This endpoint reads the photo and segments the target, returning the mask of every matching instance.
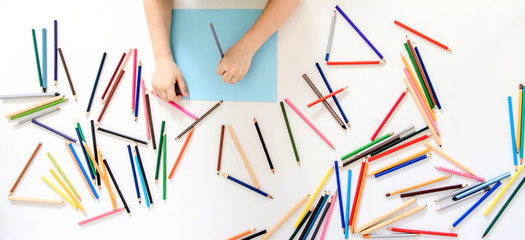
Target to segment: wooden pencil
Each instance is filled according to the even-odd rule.
[[[122,134],[108,129],[103,128],[99,126],[98,125],[97,130],[116,136],[130,140],[134,142],[137,142],[146,145],[148,144],[148,142],[144,140],[137,139],[137,138]]]
[[[345,217],[343,208],[344,208],[343,202],[342,200],[341,185],[338,162],[336,159],[334,162],[334,167],[336,175],[336,179],[337,189],[336,193],[340,196],[338,201],[339,205],[340,215],[341,223],[343,231],[344,231],[345,227]]]
[[[387,230],[396,232],[411,233],[419,234],[434,235],[443,236],[454,237],[458,237],[458,234],[456,233],[438,232],[434,231],[420,230],[413,229],[397,228],[388,228]]]
[[[285,122],[287,129],[288,134],[291,142],[294,153],[296,160],[297,163],[300,167],[300,160],[297,149],[295,143],[294,139],[290,126],[287,116],[285,108],[283,103],[281,100],[280,105]]]
[[[149,127],[148,129],[150,134],[149,135],[152,141],[154,151],[156,148],[157,150],[155,136],[154,131],[154,127],[152,118],[152,114],[151,110],[149,96],[148,91],[146,88],[144,91],[145,100],[145,104],[147,113],[147,116]],[[143,85],[145,86],[146,85],[142,84]]]
[[[245,236],[249,234],[250,234],[256,230],[256,228],[252,228],[252,229],[247,230],[234,236],[227,239],[228,240],[235,240]]]
[[[138,162],[140,166],[140,170],[142,174],[143,178],[146,188],[148,196],[149,201],[152,205],[153,203],[153,201],[149,186],[145,172],[146,172],[144,168],[139,150],[139,149],[136,143],[134,145],[136,153],[138,160]]]
[[[506,172],[496,177],[486,181],[480,184],[459,193],[452,198],[452,200],[457,201],[474,193],[480,191],[486,187],[511,176],[510,172]]]
[[[438,212],[441,211],[456,205],[463,202],[467,200],[483,194],[486,192],[490,191],[491,187],[487,187],[482,190],[484,191],[480,191],[472,194],[467,197],[461,199],[457,201],[452,201],[442,205],[435,209],[437,213]],[[462,189],[461,187],[460,190]]]
[[[404,55],[400,53],[401,58],[407,71],[406,73],[407,77],[407,79],[416,79]],[[434,112],[433,112],[429,102],[425,98],[421,98],[421,103],[429,113],[431,115],[431,119],[436,120],[436,118]],[[416,81],[412,83],[415,85],[414,89],[416,94],[417,93],[421,96],[425,95],[424,94],[418,82]],[[416,96],[417,98],[417,95],[413,95]]]
[[[461,176],[473,179],[475,180],[484,182],[485,180],[485,179],[471,174],[458,171],[442,167],[438,166],[435,166],[436,169],[453,174],[459,176]]]
[[[345,124],[339,117],[330,104],[325,100],[326,101],[322,101],[323,104],[333,117],[343,129],[347,129],[346,125]],[[306,74],[302,74],[303,78],[307,83],[313,91],[318,98],[320,98],[323,96],[322,95],[317,88]]]
[[[512,145],[511,144],[512,149],[511,151],[513,158],[513,162],[516,170],[517,170],[519,163],[518,165],[517,153],[516,155],[517,150],[516,145],[516,141],[514,125],[514,118],[513,113],[512,100],[511,96],[508,96],[507,99],[508,103],[510,128],[510,133]]]
[[[102,56],[102,59],[99,66],[97,74],[95,80],[90,97],[87,107],[86,112],[86,117],[88,116],[91,108],[94,97],[98,84],[102,69],[104,65],[105,59],[107,55],[105,51]]]
[[[50,152],[47,152],[47,155],[49,159],[50,159],[52,163],[58,171],[62,177],[66,182],[69,187],[74,194],[76,198],[77,198],[80,200],[82,199],[72,184],[69,180],[67,176],[62,170],[56,161],[53,157]],[[74,201],[76,200],[74,199],[73,199]]]
[[[84,181],[89,191],[94,198],[98,199],[99,197],[92,183],[89,178],[89,177],[79,159],[79,158],[72,145],[70,141],[65,140],[65,144],[71,157]]]
[[[418,48],[415,43],[413,44],[416,55],[421,65],[421,67],[425,76],[427,80],[431,92],[434,97],[438,109],[441,109],[441,105],[435,91],[431,81],[429,77],[429,75],[427,71]]]
[[[261,132],[257,121],[255,118],[253,118],[255,127],[256,127],[257,132],[262,145],[264,151],[270,168],[273,174],[275,171],[270,157],[265,143]]]
[[[316,100],[312,102],[307,105],[308,107],[309,108],[333,96],[342,92],[348,88],[348,86],[346,86],[342,88],[335,91]]]
[[[307,213],[303,218],[297,228],[296,227],[293,233],[289,239],[292,240],[293,240],[302,227],[306,222],[309,218],[309,216],[313,213],[314,209],[314,207],[311,207]]]
[[[178,156],[177,157],[176,161],[173,166],[170,172],[168,179],[171,179],[181,159],[183,154],[184,154],[186,148],[193,133],[194,129],[191,129],[189,133],[183,145],[183,146],[180,151]]]
[[[416,213],[422,210],[426,207],[426,205],[422,205],[417,207],[416,207],[402,213],[392,218],[382,222],[369,228],[362,231],[361,234],[364,235],[374,231],[378,229],[393,223],[407,217]]]
[[[402,203],[396,207],[389,211],[376,218],[365,224],[361,226],[356,229],[356,232],[361,232],[366,229],[376,224],[390,216],[396,213],[402,209],[416,202],[416,198],[412,198]]]
[[[517,127],[516,135],[517,145],[516,153],[518,154],[520,149],[521,143],[521,124],[523,112],[522,111],[523,88],[523,84],[519,84],[519,93],[518,108]]]
[[[312,196],[312,197],[307,204],[304,209],[300,216],[296,222],[294,226],[294,228],[297,228],[300,222],[305,215],[308,210],[317,196],[324,185],[326,181],[331,174],[331,173],[333,170],[334,166],[332,165],[326,173],[319,185]]]
[[[425,93],[425,97],[432,109],[436,106],[436,103],[429,86],[423,71],[420,64],[419,60],[416,55],[413,45],[408,36],[406,36],[407,40],[407,42],[405,45],[406,48],[410,58],[413,64],[414,69],[420,81],[421,87],[424,93]]]
[[[34,119],[32,119],[31,122],[38,126],[39,126],[64,138],[76,143],[76,140],[73,138],[55,129],[40,122]]]
[[[86,164],[89,169],[89,172],[93,181],[95,181],[95,177],[97,174],[97,173],[93,165],[89,159],[89,157],[83,145],[84,144],[80,144],[84,157]],[[77,134],[80,143],[81,142],[83,141],[83,138],[80,132],[78,127],[76,127],[75,130]]]
[[[390,132],[377,139],[376,139],[365,145],[345,155],[341,157],[341,160],[345,160],[350,157],[376,144],[393,135],[393,132]]]
[[[132,109],[135,119],[136,122],[138,118],[138,114],[139,108],[138,110],[139,104],[140,93],[141,85],[140,77],[142,70],[142,64],[143,63],[139,62],[138,71],[138,75],[136,81],[136,91],[134,91],[135,94],[134,108]],[[135,80],[134,81],[135,83]]]
[[[56,186],[48,179],[43,175],[41,175],[41,177],[44,181],[45,182],[57,193],[65,200],[74,208],[78,208],[78,206],[67,196]]]
[[[334,27],[336,18],[336,12],[334,9],[331,21],[329,34],[327,46],[325,57],[325,61],[327,61],[328,63],[330,53],[332,40],[333,36]]]
[[[476,208],[492,193],[502,184],[499,181],[488,191],[475,203],[461,216],[453,223],[450,229],[451,230],[455,227],[463,220]]]
[[[94,120],[90,120],[90,126],[92,137],[93,149],[95,153],[98,153],[97,145],[96,140],[95,128],[94,124]],[[97,184],[98,182],[99,189],[101,189],[101,185],[100,176],[101,175],[97,174],[96,178]],[[95,160],[98,164],[99,163],[99,159],[98,154],[95,154]],[[79,127],[79,131],[81,130],[80,125],[77,120],[77,124]],[[85,141],[85,139],[82,140]]]
[[[371,141],[374,141],[377,136],[394,111],[395,111],[397,107],[406,94],[406,93],[408,90],[408,88],[406,88],[398,98],[386,116],[380,124],[376,131],[374,133],[371,138]]]
[[[53,176],[64,190],[69,197],[79,209],[83,212],[85,212],[84,208],[82,206],[71,192],[63,182],[58,176],[51,168],[50,171]]]
[[[135,112],[138,98],[136,98],[136,90],[138,94],[138,89],[137,83],[139,83],[136,75],[137,75],[137,50],[135,47],[133,50],[133,60],[132,79],[132,84],[131,93],[132,91],[131,100],[131,110],[133,115]]]
[[[412,159],[406,162],[400,164],[381,172],[374,174],[374,177],[377,178],[383,176],[387,174],[395,171],[410,165],[425,159],[429,158],[432,155],[429,153],[427,153]]]
[[[28,160],[25,165],[21,172],[17,178],[15,182],[11,188],[8,195],[11,195],[14,191],[22,177],[30,164],[33,160],[36,155],[42,144],[42,142],[39,142],[35,148],[33,152]]]
[[[219,147],[218,157],[217,168],[217,175],[219,175],[220,170],[221,166],[222,152],[223,145],[224,131],[225,126],[224,124],[222,125],[221,126],[220,140]]]
[[[384,146],[375,150],[371,153],[370,152],[370,156],[374,156],[391,148],[423,132],[427,130],[428,130],[428,126],[426,126],[416,131],[409,133],[408,134],[404,136],[399,138],[398,140],[391,142],[391,143]]]
[[[217,103],[205,113],[200,117],[196,119],[193,123],[180,133],[175,139],[176,140],[180,138],[184,135],[190,130],[195,127],[198,123],[204,119],[212,112],[218,107],[222,104],[223,100],[222,100]]]
[[[126,56],[126,53],[124,52],[121,57],[113,74],[110,79],[110,80],[107,85],[105,89],[101,98],[101,102],[103,102],[105,98],[107,93],[111,86],[115,77],[119,71],[121,65],[123,61]]]
[[[350,229],[352,233],[355,233],[355,228],[357,216],[361,199],[363,194],[362,194],[364,187],[364,185],[366,181],[366,177],[369,163],[365,160],[364,172],[363,173],[362,178],[362,182],[360,187],[358,190],[359,193],[357,197],[357,205],[355,205],[356,203],[356,198],[354,198],[354,200],[355,210],[352,211],[351,218],[352,222],[351,223],[351,229]],[[354,208],[354,206],[352,207],[353,208]],[[352,217],[353,215],[353,219]]]
[[[112,181],[123,204],[126,209],[127,213],[131,213],[130,212],[129,208],[122,193],[114,176],[108,163],[106,159],[102,159],[103,162],[105,167],[107,170]]]
[[[401,193],[412,190],[413,189],[428,185],[436,182],[441,181],[450,177],[452,175],[445,175],[440,177],[424,182],[408,187],[398,190],[386,194],[385,193],[386,197]]]
[[[35,30],[33,28],[32,30],[32,36],[34,49],[36,62],[38,74],[39,82],[40,87],[42,92],[44,92],[43,89],[43,85],[41,69],[40,60],[38,52],[38,48],[36,38]]]
[[[382,64],[386,62],[383,60],[374,60],[372,61],[327,61],[326,64],[330,66],[331,65],[373,65]]]
[[[368,161],[371,162],[377,160],[377,159],[385,156],[407,147],[424,140],[428,138],[430,135],[428,134],[426,135],[425,135],[410,141],[406,143],[391,149],[379,154],[369,158]]]
[[[327,205],[326,205],[324,210],[320,217],[316,227],[313,232],[312,235],[311,239],[314,240],[324,220],[329,209],[331,209],[331,206],[335,205],[335,199],[333,199],[337,196],[337,192],[335,192],[333,196],[329,199]]]
[[[331,215],[332,212],[335,204],[335,201],[338,196],[337,191],[335,194],[334,192],[332,203],[329,210],[328,211],[326,218],[326,222],[324,224],[322,231],[321,230],[320,240],[323,240],[329,223]],[[341,199],[342,198],[339,194],[339,198]],[[343,217],[344,219],[344,216]],[[343,224],[344,226],[344,223]]]
[[[363,175],[367,176],[366,175],[365,173],[366,159],[363,159],[361,163],[360,172],[356,188],[354,195],[354,199],[352,205],[349,217],[349,219],[347,227],[349,228],[350,233],[355,229],[351,228],[355,215],[354,214],[358,200],[359,200],[359,196],[361,192],[362,187],[361,187],[364,181]]]
[[[213,23],[209,23],[210,28],[216,44],[221,57],[222,59],[224,56],[224,54],[221,46],[216,33]]]
[[[29,118],[31,114],[40,113],[42,112],[38,112],[48,108],[65,102],[69,100],[67,98],[63,98],[53,102],[25,112],[21,113],[10,118],[10,120],[13,120],[29,116],[28,118]],[[36,118],[36,116],[32,118],[32,119]]]
[[[428,189],[419,191],[409,192],[404,193],[400,194],[401,199],[402,198],[415,196],[424,194],[437,192],[449,190],[453,189],[457,189],[462,188],[466,186],[466,184],[455,184],[457,185],[452,185],[443,187]]]
[[[23,108],[7,114],[4,116],[7,118],[11,118],[15,116],[29,111],[46,105],[57,101],[65,97],[63,95],[59,95],[52,98],[46,99],[42,101],[37,103]]]
[[[234,182],[238,183],[238,184],[247,188],[263,196],[268,198],[272,199],[274,198],[270,195],[260,190],[259,189],[249,185],[249,184],[243,182],[225,173],[221,174],[226,178]]]
[[[398,161],[397,161],[371,172],[368,176],[374,175],[384,171],[392,168],[401,164],[402,164],[429,152],[431,148],[427,148],[423,150],[406,157]]]
[[[269,238],[285,221],[303,205],[310,196],[309,193],[308,195],[301,198],[292,208],[292,209],[287,212],[263,237],[262,240],[265,240]]]
[[[126,54],[120,66],[118,66],[116,70],[117,75],[114,76],[117,76],[118,78],[118,74],[121,72],[119,71],[126,71],[124,70],[128,61],[132,54],[132,49],[130,48]],[[112,84],[111,80],[108,84],[107,88],[112,89],[110,88],[114,88],[117,84],[116,85],[116,80],[117,79],[113,78],[114,82]],[[106,102],[107,98],[106,92],[105,92],[102,97],[101,102],[104,104]]]
[[[259,189],[260,186],[251,167],[243,150],[232,127],[229,125],[227,125],[228,132],[229,132],[231,137],[233,141],[246,168],[255,187],[255,188]]]
[[[512,176],[511,178],[498,194],[491,203],[488,207],[484,213],[485,216],[487,216],[494,207],[512,184],[518,176],[523,170],[525,166],[525,165],[521,165],[518,169]]]
[[[161,158],[163,151],[163,147],[164,135],[165,121],[162,121],[161,128],[161,130],[159,134],[159,148],[157,152],[157,159],[155,175],[155,184],[157,184],[159,175],[160,168]]]
[[[57,84],[58,76],[57,78],[58,73],[57,69],[58,63],[57,59],[58,57],[57,51],[58,45],[58,35],[57,20],[54,20],[54,84],[56,88]]]
[[[134,184],[136,192],[137,198],[140,205],[141,201],[140,192],[138,185],[138,180],[136,174],[134,161],[133,157],[134,158],[131,150],[131,146],[128,144],[127,146],[129,158],[134,181]]]
[[[315,64],[317,69],[321,76],[329,92],[332,93],[332,90],[330,85],[320,65],[316,62]],[[349,121],[346,116],[336,96],[334,96],[332,97],[336,105],[346,124],[350,127],[350,125]]]
[[[78,225],[83,225],[90,222],[94,221],[107,216],[113,214],[117,213],[125,209],[126,208],[122,207],[117,209],[116,209],[96,216],[91,218],[89,218],[78,223]]]
[[[321,211],[322,211],[323,207],[327,201],[330,197],[330,193],[327,194],[326,191],[324,194],[325,196],[318,206],[317,210],[313,212],[308,222],[300,236],[299,239],[301,239],[305,240],[313,226],[316,221],[317,217],[319,216]]]
[[[25,117],[19,118],[18,122],[15,124],[20,125],[27,122],[32,120],[33,119],[41,117],[52,113],[56,111],[60,110],[60,107],[56,108],[50,108],[43,110],[42,111],[27,115]]]
[[[438,135],[440,134],[439,130],[435,122],[436,118],[431,107],[427,108],[425,108],[425,112],[427,115],[432,126]],[[420,88],[415,78],[410,74],[409,73],[407,68],[403,69],[408,80],[414,89],[418,89]],[[416,90],[416,95],[419,100],[421,103],[426,102],[426,99],[425,99],[423,94],[417,91]]]
[[[140,166],[136,152],[136,150],[132,151],[134,152],[135,165],[137,169],[137,170],[140,180],[143,192],[143,196],[145,197],[146,206],[149,208],[150,207],[150,203],[148,194],[145,183],[145,179],[143,175],[142,176],[141,166]]]
[[[464,165],[459,162],[448,155],[441,150],[436,147],[425,141],[424,140],[423,144],[428,147],[432,149],[432,150],[458,167],[462,169],[472,175],[476,176],[476,174],[471,170]]]
[[[65,71],[66,75],[71,91],[76,102],[78,102],[77,96],[68,70],[61,48],[57,48],[63,66]]]
[[[86,142],[82,142],[82,143],[84,146],[89,157],[89,158],[97,171],[100,176],[101,174],[102,181],[106,187],[110,196],[111,199],[115,199],[115,196],[112,190],[108,180],[107,176],[104,176],[102,171],[98,164],[94,160],[94,158],[87,145]],[[114,208],[115,210],[115,207]]]
[[[451,51],[452,51],[450,48],[443,44],[433,39],[418,31],[396,20],[395,19],[394,24],[395,24],[411,32],[436,45],[446,50]]]
[[[9,195],[8,198],[8,200],[12,201],[16,201],[31,202],[38,203],[57,204],[64,204],[64,202],[63,200],[55,199],[41,198],[35,197],[17,196]]]
[[[98,118],[97,119],[97,125],[99,124],[107,108],[112,97],[114,92],[115,92],[116,88],[117,87],[125,72],[124,70],[121,70],[118,75],[116,80],[107,97],[104,101],[105,101],[103,108],[99,114]]]

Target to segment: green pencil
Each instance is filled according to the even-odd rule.
[[[11,117],[11,118],[9,119],[14,120],[19,118],[30,114],[47,108],[55,105],[59,104],[68,100],[67,98],[63,98],[61,99],[56,101],[42,106],[19,114]]]
[[[482,238],[486,236],[492,228],[499,218],[509,204],[525,182],[525,177],[523,177],[519,184],[513,192],[509,198],[505,203],[496,216],[485,231],[482,237]]]
[[[341,157],[341,160],[345,160],[345,159],[350,157],[362,151],[379,142],[389,137],[394,133],[392,132],[390,133],[388,133],[381,137],[353,151],[348,154]]]
[[[76,197],[77,199],[81,200],[81,198],[74,187],[73,186],[65,174],[55,160],[50,153],[51,152],[47,152],[47,154],[49,158],[52,162],[55,167],[59,172],[60,174],[64,179],[69,187],[72,191]]]
[[[162,153],[163,151],[163,200],[166,200],[166,176],[167,168],[166,164],[167,152],[166,142],[167,142],[166,134],[164,131],[163,136],[164,141],[162,142],[163,146]]]
[[[155,177],[155,182],[157,185],[159,173],[160,161],[163,149],[164,132],[165,122],[166,121],[162,121],[161,130],[159,136],[160,136],[158,153],[157,158],[156,170]]]
[[[83,132],[81,126],[78,121],[79,120],[76,120],[76,124],[80,134],[81,140],[81,142],[87,142],[84,137]],[[89,163],[94,176],[97,176],[98,174],[94,166],[93,165],[91,160],[90,159]],[[87,158],[91,159],[90,158],[90,157],[87,153]],[[96,154],[98,153],[94,153],[92,154]],[[99,186],[100,188],[100,185]]]
[[[296,159],[298,165],[300,165],[300,159],[298,154],[293,136],[289,123],[284,105],[282,101],[281,100],[280,104],[283,115],[286,125],[287,129],[291,142],[294,152]]]
[[[406,43],[404,44],[415,70],[417,74],[421,84],[421,88],[423,89],[428,102],[429,102],[430,108],[433,109],[434,107],[433,103],[430,98],[428,91],[426,88],[426,86],[423,81],[423,79],[415,61],[414,57],[412,54],[408,45],[408,43]]]
[[[39,57],[37,44],[36,40],[36,36],[35,31],[36,30],[32,29],[32,36],[34,48],[36,61],[38,73],[40,87],[42,92],[44,92],[43,87],[43,83],[41,70]]]

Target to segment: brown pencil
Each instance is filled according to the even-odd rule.
[[[97,119],[97,127],[103,115],[107,108],[115,90],[122,77],[125,72],[126,71],[122,70],[120,71],[115,83],[114,83],[113,87],[110,92],[108,96],[107,95],[107,99],[105,102],[104,106]]]
[[[71,79],[66,63],[64,58],[63,55],[61,48],[59,48],[57,49],[62,63],[70,86],[71,91],[75,100],[76,101],[78,102],[75,90],[72,82]]]
[[[153,149],[156,149],[156,143],[154,131],[152,118],[152,114],[150,106],[150,102],[148,92],[146,88],[145,90],[145,94],[147,113],[148,113],[149,127],[150,132],[153,146]]]
[[[220,171],[222,155],[223,142],[224,134],[225,125],[222,125],[221,128],[220,140],[219,149],[218,157],[217,170],[217,175],[219,175]]]
[[[42,144],[43,143],[39,142],[29,159],[24,167],[22,171],[19,175],[14,184],[10,190],[9,194],[7,195],[11,195],[13,193],[21,178],[23,176],[29,165],[31,163],[35,156]]]
[[[437,188],[422,190],[421,191],[409,192],[400,194],[400,196],[401,198],[414,196],[424,194],[442,191],[454,189],[462,188],[466,186],[466,184],[455,184],[457,185],[453,185],[442,187]]]

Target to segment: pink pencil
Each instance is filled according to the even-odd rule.
[[[381,123],[378,128],[375,132],[371,138],[371,141],[375,141],[374,140],[380,131],[387,121],[399,104],[403,98],[406,94],[408,90],[408,87],[400,96],[391,109],[388,113],[387,115]]]
[[[286,97],[284,101],[300,116],[315,132],[328,144],[328,145],[334,149],[336,149],[335,148],[331,142],[312,124],[294,105],[293,105]]]
[[[467,173],[461,172],[454,170],[438,166],[435,166],[436,169],[453,174],[460,176],[461,176],[469,178],[480,181],[485,182],[485,179],[477,176],[472,175]]]
[[[115,209],[97,216],[90,218],[89,218],[78,223],[78,225],[82,225],[90,222],[101,218],[121,211],[126,208],[122,207],[121,208]]]
[[[133,49],[133,69],[132,88],[132,93],[131,108],[133,114],[135,110],[135,100],[136,96],[135,95],[136,87],[136,83],[137,65],[137,48]]]
[[[413,81],[414,81],[411,77],[407,69],[405,68],[404,67],[404,71],[408,79],[412,86],[416,91],[415,91],[418,98],[422,105],[424,106],[425,103],[421,96],[417,90],[416,86]],[[439,130],[429,111],[425,106],[424,108],[426,113],[433,127],[438,135],[440,134]]]
[[[168,103],[174,107],[181,111],[195,120],[197,120],[198,117],[186,110],[177,104],[171,101],[168,101],[170,102],[166,102]],[[160,99],[164,101],[161,97],[152,91],[151,92],[152,94],[156,96]]]
[[[337,192],[336,190],[333,196],[332,203],[330,207],[326,217],[326,221],[323,227],[323,229],[320,236],[320,240],[323,240],[324,238],[327,227],[330,220],[330,215],[331,217],[332,210],[336,202],[337,196]]]
[[[141,87],[140,91],[142,94],[144,110],[145,117],[145,121],[147,133],[147,138],[148,140],[151,139],[149,125],[149,120],[148,116],[149,114],[147,110],[146,99],[145,92],[146,94],[145,89],[144,81],[141,77]]]

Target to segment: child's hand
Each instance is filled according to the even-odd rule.
[[[223,82],[233,84],[241,80],[245,76],[249,69],[251,64],[252,59],[256,51],[257,50],[253,51],[251,47],[246,46],[239,42],[238,42],[224,53],[224,57],[220,61],[217,70],[217,74],[223,76],[222,79]]]
[[[175,87],[175,83],[178,83],[180,89],[183,96],[188,96],[187,87],[181,72],[177,65],[171,57],[163,58],[157,60],[153,75],[152,83],[153,91],[166,101],[171,101],[175,102],[181,99],[183,97],[180,95],[176,95]]]

